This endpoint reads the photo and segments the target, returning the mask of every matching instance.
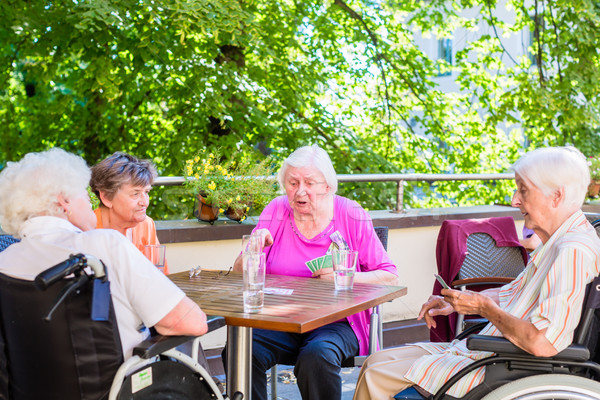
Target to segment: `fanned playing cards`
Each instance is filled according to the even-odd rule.
[[[333,248],[344,249],[348,249],[349,247],[347,243],[338,231],[334,231],[330,236],[332,242],[328,249],[326,255],[316,258],[305,263],[311,272],[314,273],[319,270],[325,268],[333,268],[331,254]]]

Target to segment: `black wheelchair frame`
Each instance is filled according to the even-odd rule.
[[[38,275],[33,282],[0,275],[0,386],[0,399],[12,400],[61,397],[66,398],[122,400],[127,399],[184,398],[224,400],[223,395],[211,376],[197,361],[199,338],[187,336],[152,336],[134,349],[132,357],[123,362],[119,337],[110,292],[99,307],[94,304],[98,292],[105,291],[97,288],[107,281],[103,263],[93,256],[77,254]],[[178,351],[175,347],[194,339],[191,357]],[[224,325],[224,318],[214,317],[208,320],[209,332]],[[91,317],[97,308],[105,309],[105,319]],[[232,400],[241,400],[244,396],[238,392],[232,396]],[[21,305],[16,301],[18,295],[27,297]]]

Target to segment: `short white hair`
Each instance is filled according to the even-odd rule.
[[[54,148],[43,152],[26,154],[19,162],[9,162],[5,168],[0,172],[0,223],[2,230],[9,234],[18,235],[22,224],[30,218],[43,215],[58,216],[64,214],[64,211],[57,201],[59,194],[68,199],[77,195],[89,185],[91,174],[90,170],[82,158],[58,148]]]
[[[303,146],[294,151],[283,163],[278,173],[278,181],[281,188],[285,190],[285,175],[289,167],[299,168],[306,167],[316,167],[323,175],[327,184],[331,190],[330,193],[332,194],[336,193],[338,186],[337,176],[330,158],[327,152],[315,144],[311,146]]]
[[[565,193],[564,205],[574,211],[583,205],[590,181],[590,171],[585,157],[577,148],[570,146],[563,147],[549,147],[536,149],[525,154],[512,167],[514,172],[530,182],[543,192],[544,196],[549,196],[562,187]]]

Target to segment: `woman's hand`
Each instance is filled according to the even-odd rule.
[[[264,228],[256,230],[252,233],[254,234],[258,234],[262,237],[263,247],[267,247],[272,245],[273,243],[273,238],[271,234],[268,229]]]
[[[318,270],[313,273],[312,277],[315,278],[334,280],[334,275],[332,266],[328,268],[323,268]]]
[[[433,317],[439,315],[448,315],[455,311],[451,304],[446,301],[443,296],[432,295],[422,306],[417,319],[420,320],[424,318],[427,325],[429,329],[434,328],[437,326],[435,321]]]
[[[442,289],[441,293],[444,297],[444,301],[450,304],[457,313],[465,315],[482,314],[482,310],[486,303],[490,301],[490,297],[478,292],[469,291],[469,290],[464,291],[449,289]]]
[[[252,234],[257,234],[261,236],[263,245],[263,247],[271,246],[273,243],[273,238],[271,234],[268,229],[264,228],[256,230]],[[243,268],[243,258],[241,252],[234,262],[233,269],[236,272],[242,272]]]

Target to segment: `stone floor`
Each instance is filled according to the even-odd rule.
[[[301,400],[301,396],[296,383],[296,379],[293,373],[293,366],[278,365],[277,400]],[[342,400],[352,400],[358,375],[360,368],[343,368],[341,372],[342,378]],[[268,376],[268,394],[270,399],[271,393],[270,376]],[[216,377],[223,381],[225,380],[225,376],[223,375]]]

